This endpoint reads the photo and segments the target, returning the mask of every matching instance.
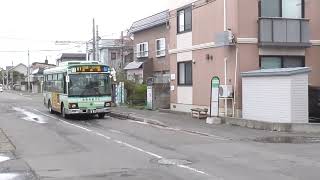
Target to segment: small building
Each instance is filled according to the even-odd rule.
[[[126,72],[127,78],[126,76],[127,80],[133,81],[137,83],[142,84],[143,82],[143,62],[137,62],[136,61],[129,63],[124,69]]]
[[[20,90],[21,83],[25,80],[25,77],[27,77],[28,71],[28,67],[25,65],[21,63],[15,66],[7,67],[7,72],[6,70],[7,76],[7,82],[6,84],[8,88],[11,88],[16,90]]]
[[[122,72],[125,66],[129,63],[133,61],[133,41],[128,36],[124,36],[123,39],[100,39],[99,41],[97,54],[98,58],[97,61],[99,61],[103,63],[104,64],[108,65],[116,70],[116,72]],[[93,55],[92,44],[91,47],[89,45],[89,60],[94,60]]]
[[[311,69],[307,67],[299,67],[298,68],[266,69],[241,73],[242,77],[242,86],[243,108],[243,119],[255,120],[274,123],[309,123],[308,94],[308,77]]]
[[[169,20],[169,10],[164,11],[134,22],[128,32],[133,35],[134,38],[133,43],[135,48],[134,55],[134,60],[139,62],[143,62],[146,68],[146,64],[151,64],[147,66],[151,68],[146,71],[143,78],[145,83],[148,78],[162,79],[170,74],[170,64],[168,50],[167,46],[169,41],[169,28],[168,24]]]
[[[49,69],[55,67],[55,65],[53,64],[49,64],[47,59],[46,59],[44,63],[38,62],[36,62],[32,63],[30,77],[30,82],[32,93],[41,93],[42,91],[43,84],[44,78],[43,73],[45,69]],[[23,87],[22,85],[21,90],[26,90],[26,87]]]
[[[55,67],[57,66],[53,64],[49,64],[48,60],[45,60],[44,64],[43,62],[33,62],[31,66],[31,69],[34,70],[40,68],[45,68],[46,69]]]
[[[161,12],[139,20],[133,23],[130,29],[129,28],[129,33],[133,35],[134,41],[133,39],[135,50],[134,59],[138,62],[143,62],[143,82],[146,83],[148,79],[152,79],[153,83],[153,103],[153,109],[166,108],[170,108],[170,57],[168,51],[168,45],[170,41],[170,36],[169,32],[170,27],[169,22],[169,9]]]
[[[87,55],[84,53],[63,53],[60,55],[59,56],[56,61],[56,65],[58,66],[62,63],[64,62],[75,61],[86,61],[87,59]]]

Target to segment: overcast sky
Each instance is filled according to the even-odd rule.
[[[58,46],[53,43],[57,40],[64,41],[68,40],[75,41],[86,41],[92,38],[92,18],[94,17],[99,27],[99,35],[105,38],[118,37],[121,31],[130,28],[132,22],[159,12],[168,8],[168,0],[9,0],[5,1],[1,1],[0,20],[0,67],[4,67],[13,63],[15,65],[22,63],[27,64],[27,50],[30,49],[30,62],[40,61],[44,61],[47,55],[50,63],[55,63],[55,58],[60,52],[41,52],[38,50],[63,50],[64,53],[76,45],[62,46]],[[16,51],[14,52],[4,52],[6,51]]]

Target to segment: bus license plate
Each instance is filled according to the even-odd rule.
[[[92,114],[96,113],[96,110],[88,110],[89,113]]]

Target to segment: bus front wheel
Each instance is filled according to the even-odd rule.
[[[49,99],[48,104],[48,109],[51,114],[54,114],[54,110],[53,112],[51,101]]]
[[[66,110],[63,104],[62,103],[61,109],[61,113],[63,118],[68,119],[69,117],[69,115],[65,113]]]
[[[101,114],[98,114],[99,119],[104,119],[105,115],[104,113],[99,113]]]

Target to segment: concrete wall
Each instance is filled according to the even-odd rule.
[[[155,98],[153,104],[156,110],[160,108],[162,109],[166,109],[170,108],[170,84],[154,84],[153,89],[154,87],[154,94]]]

